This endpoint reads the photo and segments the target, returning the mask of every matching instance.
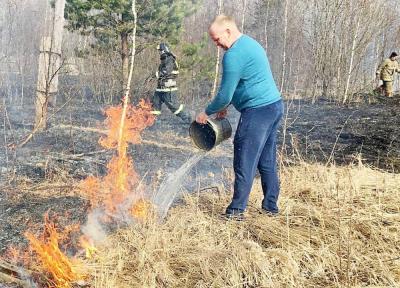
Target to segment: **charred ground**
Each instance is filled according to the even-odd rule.
[[[10,244],[17,245],[25,243],[23,232],[34,227],[39,227],[43,221],[43,214],[49,210],[58,214],[60,223],[84,222],[89,203],[75,192],[78,182],[90,175],[103,175],[106,171],[106,165],[113,152],[102,149],[98,143],[101,133],[87,130],[88,127],[101,130],[104,117],[102,113],[104,106],[89,104],[67,105],[57,112],[53,110],[48,131],[35,135],[32,140],[22,147],[15,150],[8,148],[7,144],[21,140],[31,131],[34,114],[33,107],[3,107],[1,114],[1,131],[0,170],[1,174],[0,193],[0,255]],[[390,99],[380,99],[373,104],[355,104],[343,107],[324,100],[314,104],[306,101],[286,101],[286,114],[282,127],[279,150],[284,159],[283,163],[289,165],[298,161],[307,161],[345,165],[359,161],[374,167],[397,173],[400,169],[400,97]],[[172,115],[169,111],[165,111],[153,126],[146,129],[143,135],[143,143],[139,145],[131,145],[130,150],[137,171],[153,192],[164,177],[178,168],[197,151],[192,145],[187,130],[188,126]],[[184,180],[183,187],[190,192],[209,187],[213,187],[230,189],[230,181],[226,181],[231,174],[232,150],[232,138],[206,155]],[[232,111],[229,117],[235,128],[238,114]]]

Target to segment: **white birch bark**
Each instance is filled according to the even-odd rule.
[[[353,65],[355,53],[356,44],[357,42],[360,25],[360,20],[358,17],[352,41],[351,53],[350,57],[350,61],[347,73],[347,77],[345,89],[344,93],[344,97],[342,102],[345,103],[348,99],[349,88],[350,84],[350,80],[352,75]]]
[[[215,66],[215,75],[212,88],[210,97],[213,98],[216,92],[218,81],[219,72],[220,60],[221,51],[219,47],[217,47],[217,52]],[[222,12],[223,0],[218,0],[217,15],[220,15]]]
[[[288,18],[288,12],[289,0],[285,0],[284,17],[284,25],[283,38],[284,36],[283,42],[282,61],[282,71],[281,76],[280,91],[282,94],[284,85],[286,68],[286,54],[287,38]]]

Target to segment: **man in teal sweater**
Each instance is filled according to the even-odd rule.
[[[214,43],[226,51],[222,60],[223,69],[221,85],[217,94],[205,110],[197,115],[196,122],[205,124],[210,115],[215,114],[217,118],[224,118],[227,114],[227,108],[231,103],[241,114],[234,140],[234,169],[235,175],[234,192],[232,201],[226,210],[226,217],[239,220],[243,219],[243,214],[246,208],[256,171],[259,169],[264,197],[261,208],[269,215],[274,215],[278,213],[279,182],[276,161],[276,143],[278,126],[283,114],[283,106],[280,93],[276,87],[265,51],[257,41],[239,31],[233,19],[224,15],[218,15],[209,27],[209,34]]]

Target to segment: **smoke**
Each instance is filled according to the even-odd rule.
[[[34,281],[31,277],[31,275],[25,271],[22,267],[19,267],[18,274],[18,275],[22,281],[23,281],[26,286],[26,287],[35,288],[39,288],[39,287]],[[1,284],[0,287],[2,287]]]
[[[103,227],[102,222],[101,220],[105,218],[105,214],[103,210],[99,209],[95,209],[90,213],[88,214],[88,218],[86,223],[81,229],[83,233],[87,236],[96,244],[102,243],[106,238],[107,234],[104,228]]]
[[[85,236],[92,240],[95,245],[102,243],[107,238],[107,232],[114,221],[116,221],[120,224],[124,223],[128,225],[132,224],[135,220],[129,212],[129,207],[141,198],[138,194],[142,194],[143,186],[140,182],[138,186],[120,206],[119,204],[117,211],[111,215],[106,213],[104,209],[98,208],[89,213],[87,221],[81,229]],[[207,152],[202,151],[199,153],[195,154],[184,163],[175,172],[168,175],[161,184],[159,188],[150,199],[152,204],[156,207],[159,218],[161,219],[165,218],[169,209],[176,198],[180,194],[183,178],[190,170],[194,166],[202,159],[206,156]],[[114,220],[108,224],[105,220],[111,217]]]

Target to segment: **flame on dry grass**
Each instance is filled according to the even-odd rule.
[[[97,251],[97,249],[94,245],[92,240],[86,236],[81,236],[80,239],[80,245],[84,250],[85,248],[85,255],[87,259],[93,258]]]
[[[126,150],[128,146],[128,143],[139,144],[141,141],[140,133],[147,127],[153,125],[155,117],[151,112],[151,104],[150,104],[142,99],[136,107],[128,104],[126,116],[123,127],[121,128],[121,117],[123,106],[110,107],[105,112],[107,118],[105,124],[109,132],[107,136],[99,140],[100,145],[109,149],[116,149],[118,145],[120,129],[122,128],[121,148],[118,152],[119,155],[126,155]]]
[[[141,138],[140,134],[146,127],[151,126],[154,122],[155,117],[151,113],[151,105],[142,99],[137,106],[128,105],[127,110],[126,117],[122,124],[121,117],[123,110],[123,106],[111,107],[105,111],[107,117],[105,124],[109,132],[107,136],[98,140],[103,147],[110,149],[117,149],[117,155],[112,158],[107,166],[108,174],[102,178],[90,177],[85,180],[81,186],[83,193],[87,196],[91,203],[92,208],[102,207],[108,212],[112,214],[116,212],[122,203],[127,199],[129,194],[133,191],[139,182],[139,178],[134,169],[133,161],[127,154],[128,143],[137,144],[141,142]],[[142,212],[132,213],[132,215],[142,215]]]
[[[104,206],[107,211],[114,214],[118,209],[118,208],[125,200],[138,182],[138,177],[133,168],[133,162],[127,157],[114,156],[107,165],[108,174],[104,178],[88,177],[82,184],[82,190],[88,198],[91,204],[92,208],[100,207]]]
[[[108,172],[104,178],[88,177],[81,185],[82,191],[89,199],[93,208],[102,207],[108,212],[113,213],[127,200],[129,195],[137,186],[139,178],[134,168],[132,159],[126,155],[129,142],[137,144],[141,142],[140,133],[147,127],[153,124],[155,117],[151,113],[151,105],[143,100],[136,106],[128,105],[125,114],[122,106],[112,107],[105,111],[107,118],[105,122],[109,132],[107,136],[98,141],[105,148],[117,150],[117,155],[112,158],[107,166]],[[50,273],[49,287],[71,288],[73,283],[82,280],[85,276],[81,271],[80,266],[77,259],[69,259],[60,249],[60,243],[66,241],[72,232],[79,232],[79,225],[68,225],[62,234],[58,232],[54,223],[49,220],[48,212],[46,213],[42,239],[37,238],[34,234],[28,232],[24,233],[30,244],[30,249],[36,253],[41,270]],[[144,200],[138,200],[128,209],[131,215],[137,218],[144,218],[149,212],[151,204]],[[80,246],[85,249],[87,258],[92,258],[97,251],[91,239],[83,236],[80,239]],[[22,257],[20,251],[10,248],[9,253],[12,259],[28,259],[28,257]]]
[[[281,170],[281,185],[283,193],[280,202],[281,214],[277,217],[270,217],[260,213],[262,189],[260,181],[255,181],[249,201],[249,206],[245,223],[221,220],[217,213],[224,210],[231,197],[230,193],[202,193],[185,197],[184,204],[169,211],[169,217],[162,223],[155,221],[134,229],[121,230],[110,236],[105,244],[107,248],[100,251],[97,256],[107,263],[118,263],[120,270],[111,269],[104,265],[95,276],[106,287],[124,287],[129,283],[130,287],[340,287],[398,287],[400,282],[399,242],[400,220],[400,175],[385,173],[374,169],[349,167],[327,167],[323,165],[302,163],[298,166],[284,166]]]
[[[64,288],[71,287],[71,283],[81,280],[85,277],[79,270],[79,265],[76,259],[70,259],[60,250],[59,243],[66,237],[62,234],[58,233],[54,223],[50,222],[48,215],[46,213],[45,218],[44,230],[42,239],[38,239],[36,236],[29,232],[25,233],[26,238],[29,240],[31,249],[36,253],[42,270],[50,273],[51,279],[56,287]]]
[[[130,214],[136,218],[137,219],[144,219],[151,214],[151,212],[153,208],[153,206],[151,202],[144,199],[139,199],[141,200],[136,201],[130,210]]]

